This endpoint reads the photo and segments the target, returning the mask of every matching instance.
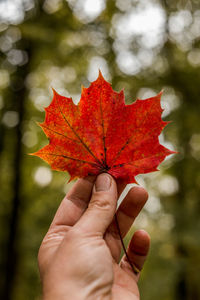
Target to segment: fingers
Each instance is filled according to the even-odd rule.
[[[145,189],[141,187],[133,187],[128,193],[121,204],[120,205],[116,213],[120,231],[122,237],[123,239],[129,230],[135,219],[143,207],[146,201],[147,201],[148,195]],[[107,231],[106,237],[106,241],[114,259],[118,262],[120,256],[121,248],[121,242],[119,239],[119,233],[117,228],[115,219],[113,219],[113,220]]]
[[[88,177],[84,179],[80,179],[74,184],[72,188],[65,197],[61,203],[58,209],[50,227],[47,233],[44,238],[38,254],[38,259],[40,266],[40,270],[45,269],[45,267],[48,263],[68,231],[77,221],[79,219],[86,209],[91,195],[95,177]]]
[[[144,188],[140,187],[133,187],[128,193],[121,204],[116,212],[122,238],[124,238],[136,218],[146,202],[148,198],[148,194],[146,190]],[[118,233],[115,221],[111,224],[110,230],[113,230]]]
[[[73,226],[79,219],[87,207],[90,199],[95,178],[96,177],[88,177],[86,178],[77,180],[77,181],[73,186],[61,203],[58,209],[51,225],[52,226],[50,227],[59,225],[58,226],[62,225]]]
[[[148,253],[150,245],[150,238],[148,234],[148,233],[143,230],[140,230],[136,231],[132,238],[132,239],[128,247],[127,253],[131,262],[136,268],[139,272],[142,269]],[[128,273],[133,274],[132,268],[131,267],[128,261],[126,256],[124,255],[120,263],[121,268]],[[139,278],[138,274],[135,279]]]
[[[85,232],[103,235],[111,222],[115,213],[117,202],[117,186],[115,180],[108,174],[105,173],[98,176],[94,185],[90,202],[88,208],[80,219],[75,226]]]
[[[67,194],[61,203],[58,209],[51,225],[52,226],[58,225],[62,225],[73,226],[80,218],[83,213],[86,209],[88,205],[91,196],[94,183],[96,177],[92,176],[88,176],[87,178],[79,179],[76,182]],[[123,190],[125,186],[125,184],[118,184],[117,186],[118,190],[118,194],[120,195]]]

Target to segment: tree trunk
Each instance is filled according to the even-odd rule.
[[[11,208],[10,217],[8,221],[9,226],[7,247],[5,257],[6,255],[5,264],[5,278],[2,299],[7,300],[11,300],[13,292],[16,273],[18,261],[18,253],[17,248],[18,241],[17,234],[19,226],[19,217],[22,199],[21,197],[22,177],[22,158],[23,154],[22,137],[22,132],[23,122],[25,111],[26,92],[25,79],[29,72],[30,52],[31,54],[30,47],[28,41],[23,39],[20,44],[20,48],[27,53],[29,60],[24,66],[18,67],[17,71],[13,74],[11,78],[11,82],[10,93],[9,98],[12,99],[11,109],[17,112],[19,117],[19,121],[16,127],[14,128],[15,132],[16,139],[14,139],[12,150],[14,154],[13,163],[13,179],[11,189],[13,193],[11,201]]]

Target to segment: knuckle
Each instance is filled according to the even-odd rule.
[[[75,225],[66,235],[65,237],[65,241],[70,242],[68,243],[72,243],[74,239],[75,240],[80,238],[80,232],[79,227],[78,229]]]
[[[91,203],[90,201],[90,205],[88,206],[92,207],[90,208],[97,207],[98,209],[107,210],[113,209],[114,205],[113,201],[112,200],[109,195],[102,194],[98,192],[93,196]]]

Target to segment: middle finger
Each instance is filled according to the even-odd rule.
[[[148,195],[145,189],[141,187],[132,187],[120,205],[116,213],[116,216],[119,226],[121,237],[124,238],[132,225],[135,219],[136,218],[146,202],[148,197]],[[116,222],[114,218],[108,229],[106,234],[105,239],[113,257],[116,261],[118,261],[120,256],[121,248],[121,243],[119,233]]]

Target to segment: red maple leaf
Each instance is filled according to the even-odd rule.
[[[164,122],[161,118],[162,109],[160,103],[161,93],[154,97],[143,100],[138,99],[133,103],[129,105],[125,105],[124,95],[123,91],[118,93],[114,91],[109,83],[104,80],[100,72],[97,81],[92,82],[89,88],[82,88],[82,92],[80,101],[78,105],[74,104],[71,98],[67,98],[60,95],[55,92],[51,104],[45,109],[46,113],[45,121],[40,125],[49,139],[49,144],[34,154],[38,156],[50,164],[53,169],[60,171],[68,171],[71,176],[71,180],[77,177],[84,177],[88,175],[97,175],[103,172],[109,173],[116,179],[125,183],[135,182],[135,176],[141,173],[146,173],[156,171],[158,166],[166,157],[174,152],[160,145],[158,138],[161,132],[168,122]]]

